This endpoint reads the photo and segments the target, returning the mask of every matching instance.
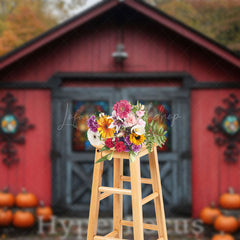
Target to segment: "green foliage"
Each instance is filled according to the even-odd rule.
[[[96,161],[95,163],[98,163],[103,161],[110,160],[108,161],[112,160],[113,152],[112,152],[108,154]]]
[[[166,136],[167,131],[165,131],[162,127],[158,128],[158,122],[153,119],[149,124],[148,121],[145,128],[146,132],[145,134],[146,140],[146,146],[148,150],[149,154],[150,154],[155,142],[158,146],[162,147],[162,145],[164,145],[167,139]]]
[[[151,3],[154,1],[155,8],[156,7],[193,28],[218,42],[235,51],[239,51],[240,49],[240,1],[232,0],[168,0],[145,0]]]
[[[131,163],[132,161],[132,164],[135,160],[138,154],[138,153],[133,152],[135,151],[129,151],[129,159]]]
[[[51,28],[67,18],[72,14],[71,10],[80,7],[86,1],[82,0],[70,0],[66,1],[50,0],[49,1],[43,0],[0,0],[0,56],[5,54],[35,37]]]

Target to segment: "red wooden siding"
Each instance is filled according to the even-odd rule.
[[[124,29],[124,44],[129,56],[122,71],[140,72],[155,71],[185,71],[192,75],[198,81],[214,81],[218,82],[227,81],[237,81],[240,74],[240,70],[214,55],[177,35],[164,27],[154,24],[144,19],[140,19],[137,26],[135,23],[129,23]],[[2,81],[15,81],[19,80],[28,81],[47,81],[54,73],[59,72],[112,72],[121,70],[114,63],[111,54],[115,49],[116,45],[120,42],[119,31],[116,31],[116,27],[110,20],[100,24],[104,20],[99,19],[100,23],[96,29],[96,21],[80,28],[76,29],[69,34],[64,36],[33,53],[28,57],[5,69],[1,75]]]
[[[21,191],[22,187],[25,187],[28,191],[36,194],[37,198],[49,204],[51,199],[51,162],[50,158],[51,136],[51,121],[50,92],[41,90],[12,90],[10,91],[18,100],[17,104],[25,106],[25,114],[29,121],[35,125],[35,128],[26,132],[25,135],[26,143],[23,145],[15,145],[20,159],[19,163],[13,165],[8,169],[0,160],[0,189],[6,186],[9,186],[12,193],[16,194]],[[0,98],[8,92],[4,90],[0,90]]]
[[[77,27],[68,34],[63,36],[41,48],[1,71],[1,81],[11,82],[22,81],[45,82],[57,72],[117,72],[121,71],[130,72],[156,72],[184,71],[190,74],[196,81],[213,82],[222,82],[239,81],[240,69],[234,66],[199,46],[168,29],[145,18],[141,17],[136,21],[129,21],[125,26],[123,32],[125,48],[129,55],[123,68],[115,65],[111,56],[116,46],[120,41],[120,28],[112,22],[111,17],[100,17],[79,28]],[[238,181],[240,174],[240,158],[237,164],[226,164],[223,159],[222,150],[217,147],[214,142],[213,134],[205,129],[213,117],[215,107],[222,103],[222,98],[227,97],[230,92],[234,92],[240,98],[240,90],[193,90],[191,94],[191,116],[192,156],[192,167],[193,216],[197,217],[200,209],[212,200],[216,201],[220,193],[225,191],[230,184],[240,192]],[[26,144],[18,147],[20,162],[9,170],[0,163],[0,189],[9,184],[15,194],[24,186],[30,191],[34,192],[38,198],[42,199],[49,203],[51,198],[51,164],[49,156],[51,144],[51,105],[50,92],[45,90],[10,90],[19,99],[19,103],[26,106],[26,114],[31,123],[35,123],[36,129],[26,132]],[[115,85],[103,79],[94,85]],[[0,95],[3,96],[7,91],[0,90]],[[126,83],[136,85],[135,81]],[[171,84],[175,86],[177,82],[171,82]],[[148,85],[154,83],[145,81]],[[84,85],[90,85],[90,81]]]
[[[193,213],[194,217],[198,216],[199,212],[204,206],[209,205],[212,200],[218,203],[219,195],[227,191],[228,187],[231,186],[238,192],[240,192],[239,178],[240,174],[240,157],[236,163],[229,163],[225,162],[223,153],[224,147],[219,147],[215,144],[213,133],[207,130],[207,126],[210,124],[213,117],[216,106],[222,106],[222,99],[228,97],[230,93],[234,93],[240,98],[240,90],[232,89],[227,90],[194,90],[191,95],[191,127],[192,149],[192,185],[193,207]]]

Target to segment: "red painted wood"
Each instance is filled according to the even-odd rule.
[[[150,8],[147,8],[139,2],[137,1],[132,0],[124,2],[129,6],[145,15],[161,24],[175,32],[175,33],[185,37],[186,38],[208,50],[225,59],[239,67],[240,65],[240,59],[235,57],[235,56],[224,50],[220,48],[215,44],[214,44],[207,39],[203,37],[199,34],[194,33],[194,32],[189,30],[189,29],[168,17],[167,18],[165,14],[160,14],[156,11],[154,11]]]
[[[26,187],[27,190],[36,194],[37,198],[49,204],[51,203],[51,180],[51,162],[49,156],[51,144],[51,129],[50,127],[51,123],[50,110],[51,112],[50,103],[50,91],[34,90],[13,90],[9,91],[18,99],[18,105],[24,105],[26,109],[26,116],[29,120],[29,122],[34,124],[35,128],[26,132],[25,135],[26,143],[23,145],[15,145],[18,152],[18,156],[20,160],[17,164],[11,166],[9,169],[0,161],[0,189],[8,185],[12,193],[16,194],[21,191],[22,187]],[[1,89],[0,94],[1,97],[5,95],[7,91]]]
[[[15,53],[15,54],[11,55],[1,62],[0,63],[0,69],[25,56],[30,53],[31,53],[37,49],[61,36],[75,28],[80,25],[81,25],[97,16],[113,7],[119,3],[116,1],[109,1],[105,3],[105,4],[98,8],[94,8],[92,11],[87,14],[83,14],[82,16],[78,18],[74,18],[69,24],[65,24],[64,27],[60,27],[58,28],[50,34],[49,34],[37,41],[35,41],[27,47],[22,49]]]
[[[50,42],[62,36],[68,32],[89,21],[95,17],[105,12],[119,4],[125,4],[130,7],[136,10],[149,18],[166,27],[175,33],[175,35],[179,35],[202,47],[206,49],[236,66],[240,67],[240,59],[235,56],[229,52],[221,48],[217,45],[205,38],[201,35],[191,30],[178,22],[173,20],[165,15],[153,10],[153,9],[144,5],[137,1],[133,0],[129,0],[125,2],[107,1],[99,7],[92,10],[87,13],[89,14],[84,14],[80,17],[76,17],[63,26],[58,28],[54,31],[41,38],[36,41],[34,41],[26,47],[11,55],[5,59],[0,63],[0,69],[23,57]]]
[[[105,7],[95,11],[81,19],[77,20],[67,28],[57,30],[55,35],[9,58],[7,64],[32,51],[32,53],[17,61],[0,71],[2,82],[31,81],[45,82],[57,72],[161,72],[186,72],[199,82],[215,82],[217,87],[218,82],[239,82],[240,69],[230,63],[229,53],[223,53],[217,49],[213,49],[211,43],[207,43],[206,49],[202,47],[205,43],[200,41],[200,37],[191,39],[190,32],[184,30],[181,34],[176,34],[181,28],[177,29],[178,23],[173,23],[167,18],[163,16],[157,17],[156,13],[143,8],[141,4],[130,1],[125,1],[132,7],[163,24],[158,24],[146,18],[141,17],[136,21],[127,22],[122,31],[122,41],[119,28],[110,17],[97,18],[87,23],[85,22],[115,5],[117,1],[110,1]],[[234,89],[224,90],[193,90],[191,94],[191,103],[192,169],[193,216],[197,217],[202,207],[209,204],[213,200],[217,202],[220,194],[226,191],[229,186],[233,186],[239,193],[240,160],[235,164],[226,164],[223,159],[223,149],[219,149],[214,142],[213,134],[205,129],[213,117],[215,107],[221,103],[223,97],[227,97],[231,91],[240,97],[240,91]],[[26,114],[31,122],[37,125],[35,129],[26,133],[26,145],[17,147],[21,161],[15,166],[8,170],[0,161],[0,189],[9,184],[11,190],[16,194],[24,186],[46,202],[50,204],[51,194],[51,163],[49,157],[49,153],[51,145],[51,103],[50,92],[46,90],[10,90],[19,99],[19,103],[26,106]],[[165,81],[153,81],[149,79],[142,81],[135,80],[111,81],[103,79],[99,81],[87,81],[79,78],[79,82],[64,83],[63,86],[81,87],[86,86],[108,86],[119,87],[142,86],[181,86],[177,81],[169,79]],[[122,67],[114,63],[112,56],[117,44],[123,41],[129,56]],[[0,90],[0,96],[6,93],[6,90]],[[86,25],[80,26],[83,22]],[[211,51],[215,51],[214,55]]]
[[[240,160],[236,163],[228,163],[224,161],[223,150],[224,152],[224,147],[218,147],[215,143],[213,133],[207,130],[207,127],[214,115],[214,109],[218,106],[222,104],[222,99],[228,97],[230,93],[234,93],[238,96],[240,96],[240,90],[230,89],[232,90],[193,90],[191,97],[191,120],[192,150],[192,180],[193,212],[193,216],[197,218],[201,209],[212,201],[218,202],[219,196],[227,190],[230,185],[235,188],[237,192],[240,192],[240,188],[238,178],[239,178]]]

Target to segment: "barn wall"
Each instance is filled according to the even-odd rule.
[[[143,18],[138,19],[137,23],[128,21],[122,33],[119,27],[109,18],[104,17],[93,20],[86,25],[76,29],[69,34],[62,37],[6,68],[2,71],[0,80],[9,82],[24,81],[46,82],[55,72],[143,72],[180,71],[188,72],[197,81],[217,82],[232,81],[239,81],[240,70],[205,50],[176,34]],[[214,108],[221,103],[223,97],[227,97],[230,92],[234,92],[240,96],[240,92],[236,90],[193,90],[191,96],[191,121],[193,177],[192,187],[193,197],[193,215],[197,216],[201,208],[206,205],[212,200],[216,201],[220,193],[226,190],[230,185],[240,191],[237,179],[240,173],[240,161],[233,165],[224,163],[222,152],[214,143],[213,134],[207,131],[206,127],[212,119]],[[17,193],[24,184],[29,191],[34,191],[38,197],[49,203],[51,196],[51,166],[49,155],[51,140],[51,123],[50,92],[43,90],[15,90],[11,92],[18,98],[20,103],[26,106],[27,115],[30,121],[35,124],[36,128],[26,134],[27,142],[24,146],[18,146],[19,155],[21,160],[19,164],[13,166],[9,171],[0,162],[0,188],[8,184],[13,192]],[[120,42],[120,38],[122,38],[129,56],[123,68],[116,65],[111,56],[116,46]],[[0,91],[1,96],[7,91]],[[108,85],[105,80],[104,85]]]
[[[227,191],[228,187],[233,187],[238,192],[240,192],[239,178],[240,174],[240,157],[236,163],[228,163],[224,160],[224,156],[223,154],[225,147],[219,147],[215,144],[213,133],[207,130],[207,126],[211,123],[211,121],[214,116],[214,111],[217,106],[224,106],[222,102],[223,98],[227,98],[231,92],[240,98],[240,90],[232,89],[227,90],[194,90],[191,94],[191,127],[192,149],[192,185],[193,207],[193,216],[198,217],[200,210],[205,206],[209,205],[211,201],[218,203],[219,195]]]
[[[240,74],[240,70],[202,48],[197,46],[165,28],[144,19],[138,19],[137,23],[129,21],[122,31],[110,18],[101,18],[93,21],[88,24],[76,29],[68,34],[40,49],[9,67],[1,74],[1,80],[10,81],[47,81],[51,76],[57,72],[109,72],[122,71],[141,72],[164,71],[185,71],[192,75],[198,81],[209,81],[213,82],[232,81],[237,81]],[[122,68],[115,64],[111,56],[122,37],[129,56]]]
[[[51,122],[50,92],[45,90],[9,90],[11,91],[4,90],[0,90],[0,99],[8,92],[12,93],[17,99],[17,105],[21,105],[25,106],[25,116],[28,118],[29,122],[35,125],[34,129],[28,131],[24,134],[26,142],[24,145],[15,145],[18,152],[18,156],[20,160],[18,163],[12,165],[9,169],[0,161],[0,190],[6,186],[9,186],[11,192],[15,194],[21,191],[22,187],[26,187],[27,191],[35,193],[39,200],[43,200],[46,204],[50,204],[51,196],[51,173],[50,148],[51,146]]]

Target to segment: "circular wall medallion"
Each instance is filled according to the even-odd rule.
[[[222,127],[225,132],[230,135],[234,135],[235,134],[240,130],[240,126],[239,119],[238,120],[237,116],[233,115],[229,115],[225,117],[222,122]]]
[[[16,117],[12,114],[7,114],[5,115],[1,118],[0,123],[1,131],[6,134],[15,134],[17,132],[18,128],[18,121]]]

